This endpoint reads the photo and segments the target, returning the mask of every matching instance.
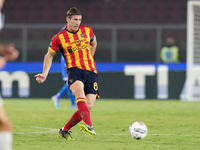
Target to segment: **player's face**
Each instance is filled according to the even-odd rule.
[[[71,19],[69,18],[67,18],[67,23],[68,21],[67,27],[69,31],[76,32],[78,30],[80,23],[81,25],[82,15],[73,15]]]

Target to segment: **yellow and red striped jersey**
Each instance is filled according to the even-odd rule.
[[[94,39],[94,34],[92,29],[88,26],[86,26],[80,25],[78,30],[75,32],[71,32],[66,29],[66,28],[61,31],[52,38],[51,43],[49,49],[54,52],[60,50],[65,59],[65,60],[67,64],[67,68],[77,68],[85,70],[88,70],[97,73],[96,65],[93,57],[91,52],[90,45],[90,41],[91,43]]]

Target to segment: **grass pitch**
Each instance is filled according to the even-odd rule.
[[[61,109],[56,109],[50,99],[4,99],[4,105],[6,112],[13,124],[13,150],[62,150],[60,149],[76,150],[152,150],[158,149],[165,150],[200,150],[200,131],[199,127],[200,123],[200,116],[199,114],[200,102],[182,102],[178,100],[167,100],[163,101],[155,100],[127,100],[119,99],[121,100],[103,99],[97,100],[94,107],[91,112],[91,117],[94,128],[98,134],[94,137],[92,137],[79,131],[78,125],[72,128],[72,135],[75,140],[73,141],[68,141],[58,137],[57,131],[64,126],[66,122],[70,119],[75,110],[71,109],[69,100],[63,99],[61,103]],[[148,129],[148,134],[143,140],[136,140],[131,138],[128,132],[129,125],[135,121],[141,121],[145,123]]]

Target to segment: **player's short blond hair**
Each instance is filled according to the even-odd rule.
[[[66,15],[68,15],[66,16],[70,18],[74,15],[82,15],[80,11],[75,7],[73,7],[68,10]]]

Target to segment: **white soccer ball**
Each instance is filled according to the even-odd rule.
[[[147,127],[146,126],[143,122],[137,121],[133,123],[132,123],[129,128],[129,132],[131,137],[137,139],[143,139],[147,134]]]

